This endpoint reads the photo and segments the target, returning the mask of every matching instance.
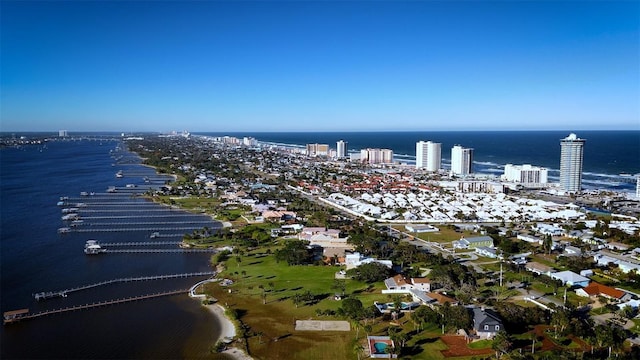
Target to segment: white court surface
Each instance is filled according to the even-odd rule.
[[[296,320],[295,330],[300,331],[350,331],[350,323],[347,321],[331,321],[309,320]]]

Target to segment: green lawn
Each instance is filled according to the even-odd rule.
[[[474,349],[480,349],[489,348],[492,346],[493,342],[492,340],[478,340],[480,341],[475,341],[468,344],[468,347]]]

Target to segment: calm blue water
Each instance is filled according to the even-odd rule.
[[[474,172],[502,175],[505,164],[529,164],[546,167],[550,170],[551,182],[558,179],[560,158],[560,139],[565,138],[571,131],[494,131],[492,132],[353,132],[283,133],[198,133],[203,135],[216,136],[251,136],[261,141],[289,144],[304,145],[308,143],[327,143],[334,149],[338,140],[347,140],[349,150],[357,150],[368,147],[377,148],[389,148],[393,150],[396,161],[415,162],[415,143],[421,140],[438,142],[442,143],[442,157],[445,168],[450,161],[450,149],[457,144],[474,149]],[[635,180],[618,174],[640,174],[640,131],[578,131],[577,136],[586,140],[583,169],[584,173],[583,186],[587,188],[601,188],[624,191],[635,191]]]
[[[140,227],[139,222],[206,221],[210,218],[174,211],[166,212],[166,208],[126,195],[118,198],[101,195],[81,197],[81,191],[104,193],[109,186],[123,187],[120,192],[126,192],[125,184],[135,184],[139,189],[145,186],[144,175],[159,185],[166,180],[156,176],[153,170],[136,164],[115,164],[109,152],[116,147],[117,142],[52,142],[44,146],[0,149],[0,211],[1,225],[0,247],[1,311],[28,308],[34,311],[186,288],[203,278],[196,278],[115,284],[71,294],[67,297],[38,302],[31,295],[37,292],[63,289],[117,278],[209,271],[208,254],[107,254],[88,256],[83,253],[84,243],[91,238],[104,242],[124,242],[149,241],[150,231],[110,232],[57,234],[57,229],[63,226],[61,210],[56,204],[61,196],[70,196],[70,200],[88,203],[84,228]],[[208,348],[217,332],[214,319],[199,303],[185,295],[168,297],[56,315],[21,322],[0,327],[1,359],[78,359],[189,358],[208,357]],[[118,169],[130,174],[121,179],[114,177]],[[106,219],[106,217],[124,215],[131,218]],[[155,226],[165,234],[179,232],[160,229],[164,226]],[[178,241],[179,237],[161,239]],[[135,213],[136,208],[149,210]],[[117,224],[105,227],[104,222]],[[125,159],[134,159],[124,153]]]

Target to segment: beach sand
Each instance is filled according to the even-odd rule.
[[[225,311],[224,307],[218,304],[211,304],[209,305],[205,305],[213,315],[217,318],[221,328],[220,331],[220,335],[218,339],[216,339],[216,343],[219,341],[225,341],[225,339],[233,339],[236,335],[236,330],[234,324],[224,315]],[[233,347],[228,347],[223,353],[237,360],[252,360],[252,358],[240,349]]]

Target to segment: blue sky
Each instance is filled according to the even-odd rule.
[[[1,1],[0,131],[162,131],[187,129],[191,131],[349,131],[382,130],[640,129],[640,2],[538,2],[342,1],[233,1],[154,2],[150,1]]]

